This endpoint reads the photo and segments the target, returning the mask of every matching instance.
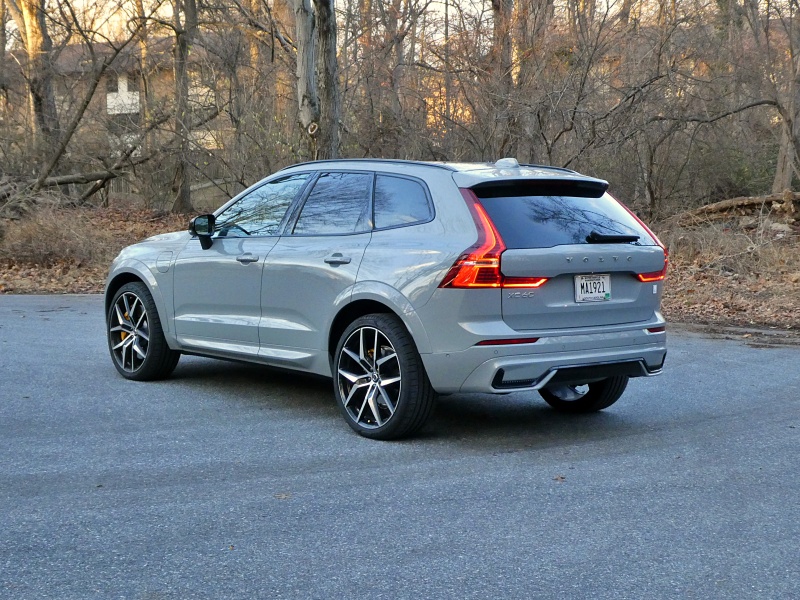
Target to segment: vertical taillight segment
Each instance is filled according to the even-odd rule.
[[[500,271],[500,255],[506,248],[489,217],[473,192],[468,189],[461,189],[461,193],[469,209],[478,230],[478,238],[475,244],[464,251],[448,272],[439,287],[450,288],[501,287],[502,275]]]
[[[664,264],[662,270],[654,272],[644,273],[637,274],[637,278],[642,282],[651,282],[660,281],[664,279],[666,275],[668,264],[668,251],[666,247],[659,239],[656,235],[640,218],[623,203],[615,199],[638,223],[652,238],[662,249],[664,253]]]
[[[511,287],[539,287],[546,282],[547,278],[506,277],[502,275],[500,266],[501,254],[507,249],[500,235],[474,192],[469,189],[460,189],[461,193],[469,209],[478,231],[478,238],[475,244],[464,251],[452,266],[439,286],[441,288],[488,288]]]

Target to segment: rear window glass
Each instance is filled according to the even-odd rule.
[[[588,243],[586,238],[593,232],[604,235],[639,235],[639,240],[631,243],[641,245],[656,245],[654,241],[640,224],[615,200],[607,193],[599,197],[587,197],[579,195],[547,195],[547,190],[537,193],[533,190],[503,190],[480,189],[474,190],[508,248],[546,248],[555,246]],[[570,193],[582,193],[576,190]]]

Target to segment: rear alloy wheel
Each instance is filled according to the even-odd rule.
[[[582,413],[595,412],[609,407],[619,399],[626,388],[629,378],[625,376],[615,376],[606,379],[581,385],[560,384],[547,387],[539,390],[540,395],[551,407],[561,412],[572,413]]]
[[[340,410],[348,424],[358,433],[368,438],[384,440],[396,439],[413,434],[425,424],[435,403],[436,395],[430,384],[420,357],[411,337],[400,320],[396,316],[388,314],[370,314],[355,320],[343,333],[337,346],[334,362],[334,391]]]
[[[122,286],[113,298],[107,319],[108,345],[115,366],[120,374],[127,379],[142,381],[161,379],[168,376],[175,369],[181,353],[168,348],[155,304],[147,287],[142,282],[132,282]]]

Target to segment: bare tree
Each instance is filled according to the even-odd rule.
[[[133,191],[160,190],[177,212],[208,201],[200,187],[227,196],[254,182],[259,176],[306,157],[379,156],[444,160],[491,160],[510,155],[525,161],[567,166],[612,179],[625,199],[656,216],[734,195],[760,194],[797,185],[800,150],[800,34],[795,0],[719,0],[715,2],[660,0],[338,0],[263,0],[170,0],[173,10],[154,13],[150,0],[113,0],[132,18],[126,32],[100,35],[103,10],[91,18],[71,9],[71,0],[0,0],[0,18],[11,18],[10,39],[0,43],[20,64],[2,60],[11,110],[0,124],[0,170],[25,189],[68,183],[84,198],[119,176],[130,180]],[[118,77],[138,77],[142,111],[128,119],[108,112],[97,89],[111,63]],[[80,70],[63,70],[60,49],[85,48]],[[133,38],[137,51],[120,66],[112,54]]]
[[[189,48],[197,33],[198,25],[197,5],[195,0],[173,0],[173,29],[175,37],[174,52],[175,107],[174,111],[175,119],[174,123],[175,145],[177,149],[177,157],[172,188],[175,198],[172,208],[173,212],[188,213],[193,211],[189,178],[190,164],[188,156],[190,145],[189,81],[188,60]]]
[[[24,74],[28,88],[30,112],[33,124],[33,132],[38,133],[46,144],[52,144],[59,137],[59,123],[54,92],[51,53],[53,46],[47,25],[45,0],[7,0],[7,7],[16,25],[25,50],[26,58]]]
[[[5,68],[7,39],[6,25],[8,20],[8,13],[6,5],[7,0],[0,0],[0,92],[5,92],[7,85]]]
[[[340,135],[339,114],[338,62],[336,51],[336,22],[332,0],[299,0],[294,0],[295,18],[297,38],[297,90],[299,113],[299,123],[308,136],[314,158],[334,158],[338,156]]]

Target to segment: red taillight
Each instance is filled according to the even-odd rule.
[[[440,288],[488,288],[511,287],[538,288],[546,282],[547,278],[535,277],[504,277],[500,269],[500,258],[506,246],[474,192],[468,189],[460,189],[478,230],[478,240],[458,258],[440,284]]]
[[[501,339],[485,340],[481,341],[476,344],[478,346],[489,346],[504,345],[527,344],[536,343],[540,338],[515,338],[513,339]]]
[[[665,278],[668,265],[668,251],[666,247],[646,224],[632,211],[623,203],[615,199],[637,222],[653,239],[662,249],[664,253],[664,265],[662,270],[653,272],[637,274],[637,278],[642,282],[653,282],[662,280]]]
[[[660,271],[645,273],[641,273],[636,275],[639,280],[646,283],[660,281],[664,279],[666,275],[667,265],[668,262],[665,254],[664,268]]]
[[[527,277],[507,277],[503,276],[502,287],[507,288],[519,287],[522,288],[537,288],[544,284],[549,279],[540,277],[535,277],[531,278]]]

